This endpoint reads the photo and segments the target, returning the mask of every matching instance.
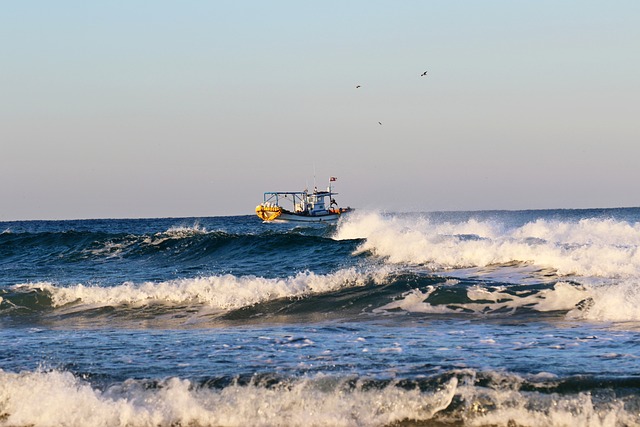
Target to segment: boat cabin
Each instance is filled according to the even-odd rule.
[[[307,191],[295,192],[265,192],[263,206],[281,207],[287,209],[283,204],[290,204],[293,208],[293,212],[297,214],[308,215],[319,215],[328,213],[332,207],[336,203],[332,196],[338,194],[330,191],[317,191],[317,188],[312,194]],[[328,203],[325,199],[329,198]],[[286,199],[287,203],[283,203]]]

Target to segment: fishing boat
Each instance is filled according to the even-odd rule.
[[[262,203],[255,208],[257,216],[266,222],[292,222],[296,221],[301,222],[336,222],[344,214],[353,210],[349,207],[345,208],[339,208],[333,196],[339,194],[332,191],[331,182],[335,181],[336,177],[331,177],[327,191],[318,191],[316,187],[312,193],[307,190],[294,192],[265,192]]]

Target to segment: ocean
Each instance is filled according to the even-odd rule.
[[[358,210],[342,217],[337,224],[264,224],[255,216],[192,218],[0,222],[0,426],[592,426],[640,426],[640,208],[613,209],[395,213]]]

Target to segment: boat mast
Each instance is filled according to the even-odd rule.
[[[330,196],[332,193],[332,182],[336,181],[337,179],[336,177],[332,176],[330,176],[329,183],[329,190]]]
[[[314,192],[317,192],[316,177],[315,160],[313,163],[313,176]]]

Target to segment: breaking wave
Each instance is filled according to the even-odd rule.
[[[189,303],[203,305],[223,310],[230,310],[252,305],[271,300],[283,298],[302,298],[306,296],[334,291],[351,286],[363,286],[367,281],[378,280],[375,276],[361,275],[354,269],[347,269],[328,275],[320,275],[310,272],[299,273],[292,277],[271,279],[262,277],[225,275],[174,280],[165,282],[127,283],[112,287],[78,285],[61,287],[50,283],[42,283],[18,285],[13,287],[14,291],[28,292],[32,291],[43,292],[49,295],[52,307],[60,307],[77,303],[94,306],[144,305],[152,303],[182,304]]]
[[[0,371],[0,425],[13,426],[169,426],[182,425],[205,426],[346,426],[446,425],[545,426],[588,425],[592,426],[635,425],[640,422],[638,415],[640,382],[636,379],[617,380],[557,379],[554,375],[541,373],[527,378],[507,373],[456,370],[436,377],[417,379],[381,380],[353,377],[339,377],[321,374],[311,377],[285,378],[269,374],[253,375],[247,378],[213,378],[198,381],[173,377],[158,381],[131,379],[102,386],[94,384],[89,380],[65,371],[44,371],[13,373]]]
[[[640,224],[610,219],[584,219],[574,222],[540,219],[510,228],[505,223],[486,219],[470,219],[458,222],[435,222],[426,217],[408,217],[356,212],[341,223],[335,235],[335,239],[365,239],[358,247],[358,252],[368,252],[393,264],[423,265],[435,271],[475,267],[483,267],[516,263],[530,264],[553,269],[557,275],[603,278],[640,278]]]
[[[301,272],[285,278],[270,278],[251,276],[218,275],[160,282],[126,283],[109,287],[79,284],[66,286],[45,282],[21,284],[0,290],[0,314],[17,316],[24,315],[87,315],[93,317],[102,309],[109,308],[104,314],[112,317],[120,315],[147,317],[151,308],[156,315],[187,311],[195,318],[205,316],[251,322],[257,319],[266,320],[293,316],[290,321],[304,321],[305,317],[325,313],[327,321],[366,316],[383,317],[395,316],[399,312],[431,316],[463,316],[480,317],[531,316],[541,313],[577,320],[628,322],[640,322],[640,288],[636,282],[612,285],[586,285],[571,281],[529,284],[504,283],[399,271],[386,267],[364,271],[353,268],[339,270],[334,273],[323,275],[310,272]]]

